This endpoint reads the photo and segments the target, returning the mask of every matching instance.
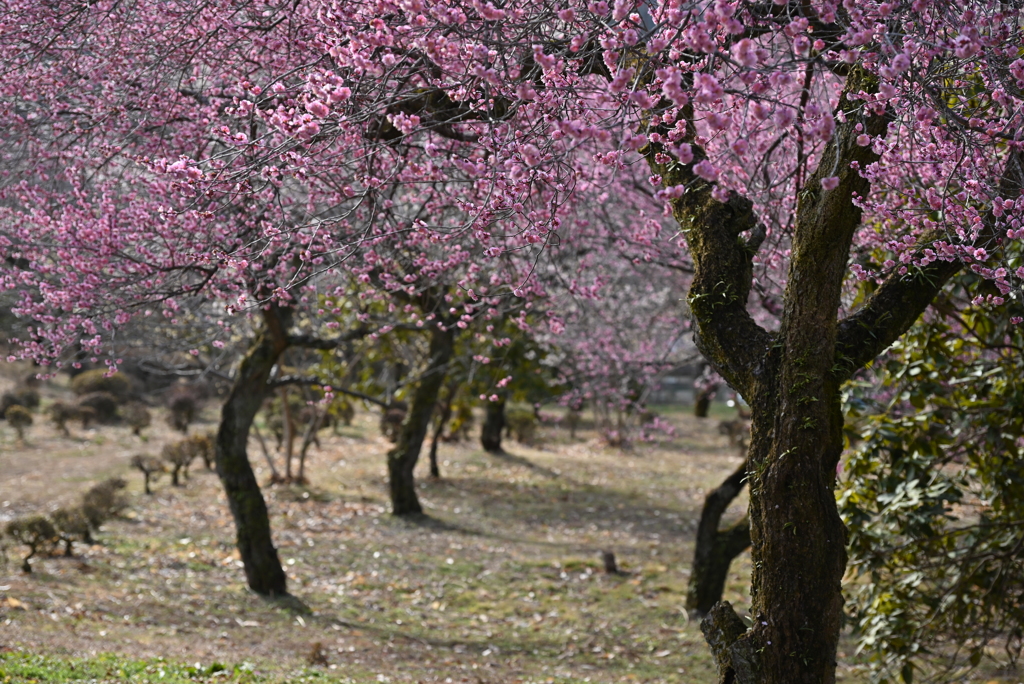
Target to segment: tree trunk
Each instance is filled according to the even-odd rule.
[[[778,331],[769,331],[756,324],[746,308],[753,282],[753,259],[766,235],[752,202],[734,193],[721,194],[692,170],[706,155],[697,144],[692,164],[664,163],[663,146],[651,143],[644,151],[652,171],[662,176],[664,186],[686,185],[687,192],[671,200],[675,220],[685,229],[695,268],[688,298],[694,321],[694,338],[702,354],[752,408],[752,433],[747,457],[752,562],[751,590],[753,623],[749,631],[726,603],[718,602],[701,625],[719,667],[720,682],[740,684],[834,684],[843,601],[840,585],[846,564],[845,533],[834,498],[836,468],[842,447],[841,384],[904,333],[960,265],[941,261],[909,274],[892,273],[855,312],[841,322],[837,318],[854,233],[861,224],[861,211],[854,198],[869,196],[870,184],[859,172],[879,158],[871,148],[855,144],[859,133],[882,135],[888,124],[884,116],[863,109],[858,93],[878,90],[874,76],[853,68],[839,100],[836,131],[801,184],[793,229],[783,310]],[[686,142],[696,143],[695,128],[687,127]]]
[[[505,427],[505,399],[501,398],[498,402],[487,402],[485,406],[485,420],[481,430],[481,444],[483,449],[490,453],[503,453],[501,441],[503,431]]]
[[[279,392],[282,402],[282,410],[283,434],[282,438],[285,454],[285,477],[287,482],[292,482],[292,467],[294,432],[294,426],[291,412],[291,408],[288,401],[288,387],[281,387]]]
[[[454,348],[455,329],[450,327],[444,330],[434,326],[431,335],[427,367],[413,394],[409,409],[401,427],[396,445],[388,454],[389,483],[393,515],[406,515],[423,513],[415,490],[414,471],[437,401]]]
[[[719,530],[720,520],[729,505],[739,494],[745,485],[746,467],[745,462],[717,488],[706,497],[698,528],[694,558],[685,607],[701,616],[708,614],[714,605],[721,600],[731,561],[750,546],[749,521],[745,518],[727,530]]]
[[[272,540],[267,508],[247,455],[247,444],[250,427],[268,392],[268,379],[275,363],[287,345],[287,312],[274,308],[264,313],[268,328],[255,339],[239,367],[229,395],[223,406],[220,425],[217,433],[216,470],[222,482],[235,523],[237,543],[249,587],[255,592],[266,595],[282,595],[286,593],[286,577]]]
[[[309,448],[315,441],[320,449],[320,447],[317,437],[317,433],[326,415],[326,409],[318,406],[312,420],[307,425],[303,438],[300,450],[297,480],[298,484],[308,484],[304,473],[307,454]]]
[[[437,479],[441,478],[437,458],[437,452],[439,440],[444,428],[451,416],[454,396],[455,388],[449,388],[450,390],[446,398],[440,408],[440,414],[437,423],[433,432],[430,450],[430,477]]]
[[[700,390],[697,395],[694,406],[694,416],[700,418],[705,418],[708,416],[710,405],[710,392],[706,390]]]

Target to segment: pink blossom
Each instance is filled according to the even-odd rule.
[[[707,181],[714,182],[718,180],[718,171],[715,167],[709,160],[705,159],[694,165],[693,170],[695,174]]]

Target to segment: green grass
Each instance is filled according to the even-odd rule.
[[[0,684],[38,684],[87,682],[91,684],[99,684],[108,682],[127,683],[195,684],[199,682],[220,682],[253,683],[269,681],[254,672],[252,666],[247,664],[228,666],[219,663],[205,665],[198,663],[191,665],[173,664],[160,659],[134,660],[111,654],[101,654],[88,659],[64,658],[16,652],[0,653]]]

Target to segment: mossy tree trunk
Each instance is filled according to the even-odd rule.
[[[725,530],[718,529],[721,519],[729,505],[739,494],[745,485],[746,467],[745,463],[706,497],[698,527],[693,564],[688,589],[686,608],[702,616],[708,614],[713,606],[721,600],[731,561],[751,545],[749,523],[747,517]]]
[[[506,425],[505,412],[506,402],[503,396],[499,401],[485,403],[485,419],[481,431],[481,446],[486,452],[499,454],[503,453],[502,444],[502,435]]]
[[[265,330],[255,338],[238,368],[233,386],[223,406],[216,442],[216,470],[224,488],[235,523],[237,544],[249,587],[257,593],[267,595],[286,595],[286,577],[272,539],[267,507],[247,456],[247,445],[250,427],[270,389],[268,382],[272,369],[288,344],[287,331],[289,320],[288,311],[273,307],[265,313]]]
[[[667,186],[685,185],[687,192],[672,201],[674,216],[686,234],[694,262],[694,275],[688,299],[694,317],[696,342],[704,356],[752,408],[752,433],[747,458],[750,493],[749,516],[753,570],[751,584],[753,626],[748,630],[727,604],[717,603],[702,625],[719,667],[720,681],[741,684],[833,684],[843,601],[840,584],[846,565],[845,530],[838,513],[834,493],[836,470],[842,447],[841,384],[905,332],[960,266],[942,261],[906,275],[895,273],[876,288],[859,310],[841,321],[836,318],[853,236],[862,216],[853,198],[867,195],[871,187],[857,172],[878,159],[869,147],[857,146],[858,125],[870,136],[885,133],[886,119],[865,114],[859,101],[845,95],[875,88],[869,77],[852,71],[838,107],[846,114],[800,192],[780,328],[772,333],[758,326],[745,309],[753,278],[753,258],[766,234],[749,201],[734,194],[724,203],[711,196],[714,185],[694,175],[692,166],[706,157],[698,145],[692,165],[659,164],[657,144],[644,148],[650,165]],[[828,192],[821,188],[822,178],[838,177],[838,186]],[[922,245],[940,236],[925,235]]]
[[[389,484],[393,514],[401,516],[423,513],[415,490],[414,470],[436,406],[438,395],[443,384],[449,363],[454,352],[455,327],[447,326],[443,329],[435,326],[431,331],[427,366],[413,393],[408,411],[400,429],[397,443],[388,453]]]

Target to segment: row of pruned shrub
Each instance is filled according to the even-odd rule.
[[[73,542],[93,543],[92,533],[98,531],[103,523],[123,510],[128,505],[122,491],[127,484],[122,478],[111,478],[92,487],[85,493],[77,506],[61,508],[47,515],[34,515],[17,518],[9,522],[4,529],[4,542],[27,547],[28,553],[23,559],[21,569],[27,573],[32,572],[31,559],[39,555],[53,555],[63,545],[65,557],[73,555]]]

